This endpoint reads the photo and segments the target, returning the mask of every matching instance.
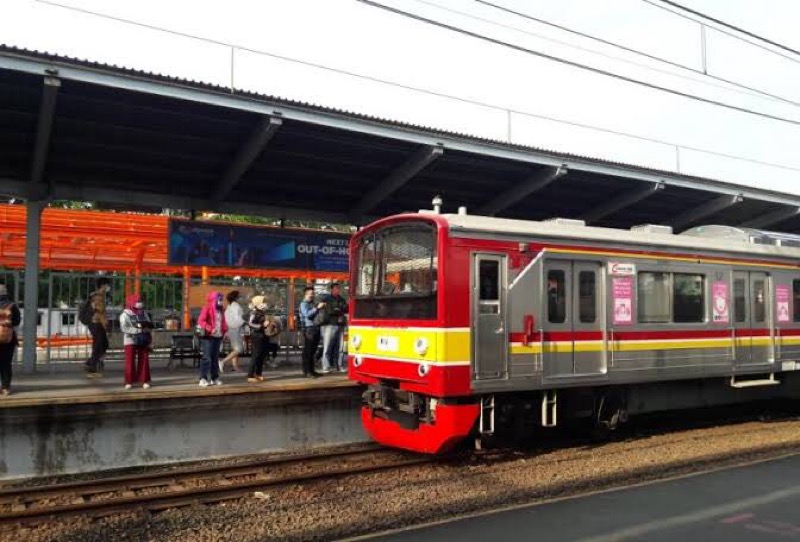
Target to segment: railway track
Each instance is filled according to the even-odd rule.
[[[250,496],[256,491],[272,487],[339,478],[430,463],[433,458],[416,456],[392,450],[372,446],[353,450],[298,455],[278,458],[255,460],[233,465],[215,465],[187,468],[163,472],[121,476],[103,479],[25,487],[19,486],[0,489],[0,530],[35,525],[43,522],[78,516],[96,517],[135,512],[157,512],[172,508],[214,503]]]

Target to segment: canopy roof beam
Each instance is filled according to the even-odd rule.
[[[526,197],[535,192],[542,189],[568,173],[568,168],[564,165],[556,167],[545,166],[532,175],[503,192],[483,206],[478,209],[477,214],[487,216],[494,216],[498,213],[517,203]]]
[[[415,151],[411,156],[371,190],[352,208],[351,216],[355,222],[359,222],[363,219],[363,215],[376,207],[422,171],[426,167],[444,154],[444,149],[440,146],[424,146]]]
[[[36,192],[43,193],[43,189],[39,187],[45,180],[44,174],[50,146],[53,122],[55,115],[57,96],[61,83],[57,77],[45,76],[43,82],[42,95],[40,105],[31,169],[31,182],[36,188]]]
[[[638,203],[664,189],[666,184],[663,182],[653,182],[646,185],[608,202],[584,214],[581,218],[587,223],[594,223],[614,214],[623,209]]]
[[[731,196],[729,195],[720,196],[697,207],[689,210],[679,215],[669,222],[675,231],[683,230],[699,221],[704,219],[732,206],[742,202],[744,199],[741,194]]]
[[[788,207],[752,218],[739,224],[740,227],[751,228],[766,228],[796,216],[800,214],[800,207]]]
[[[211,197],[212,201],[219,202],[224,201],[258,157],[266,148],[268,144],[280,128],[283,122],[280,118],[265,116],[259,121],[258,125],[245,143],[239,150],[220,180]]]

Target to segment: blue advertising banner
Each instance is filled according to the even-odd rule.
[[[346,272],[348,268],[348,250],[350,235],[346,234],[252,226],[246,226],[172,219],[169,225],[168,261],[170,265],[214,266],[300,270],[330,272]]]

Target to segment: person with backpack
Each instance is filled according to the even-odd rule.
[[[263,296],[255,296],[252,300],[250,306],[251,310],[248,322],[248,326],[250,330],[251,349],[252,351],[250,364],[247,381],[251,383],[261,382],[264,380],[263,373],[264,362],[267,355],[267,337],[265,332],[266,316],[266,304]]]
[[[111,283],[108,278],[102,277],[96,281],[97,289],[91,293],[79,310],[79,321],[88,327],[92,340],[91,354],[85,365],[88,377],[91,378],[100,376],[104,358],[109,346],[107,332],[108,322],[106,308],[106,297],[111,288]]]
[[[18,338],[15,329],[21,324],[21,316],[19,308],[9,297],[6,285],[0,284],[0,396],[8,396],[11,392],[12,368],[13,358],[18,345]]]
[[[150,350],[152,342],[152,320],[144,309],[144,305],[139,296],[135,294],[127,298],[126,307],[120,316],[120,328],[124,335],[123,341],[125,354],[125,368],[124,373],[125,389],[131,389],[133,383],[141,383],[144,390],[150,388],[151,380],[149,361]]]
[[[219,373],[219,356],[222,339],[228,329],[223,308],[223,295],[217,291],[211,291],[208,295],[206,304],[202,309],[197,324],[197,332],[201,340],[202,352],[199,386],[203,387],[222,384]]]

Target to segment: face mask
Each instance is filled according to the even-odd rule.
[[[133,306],[138,310],[140,310],[144,308],[144,306],[142,302],[138,302]]]

